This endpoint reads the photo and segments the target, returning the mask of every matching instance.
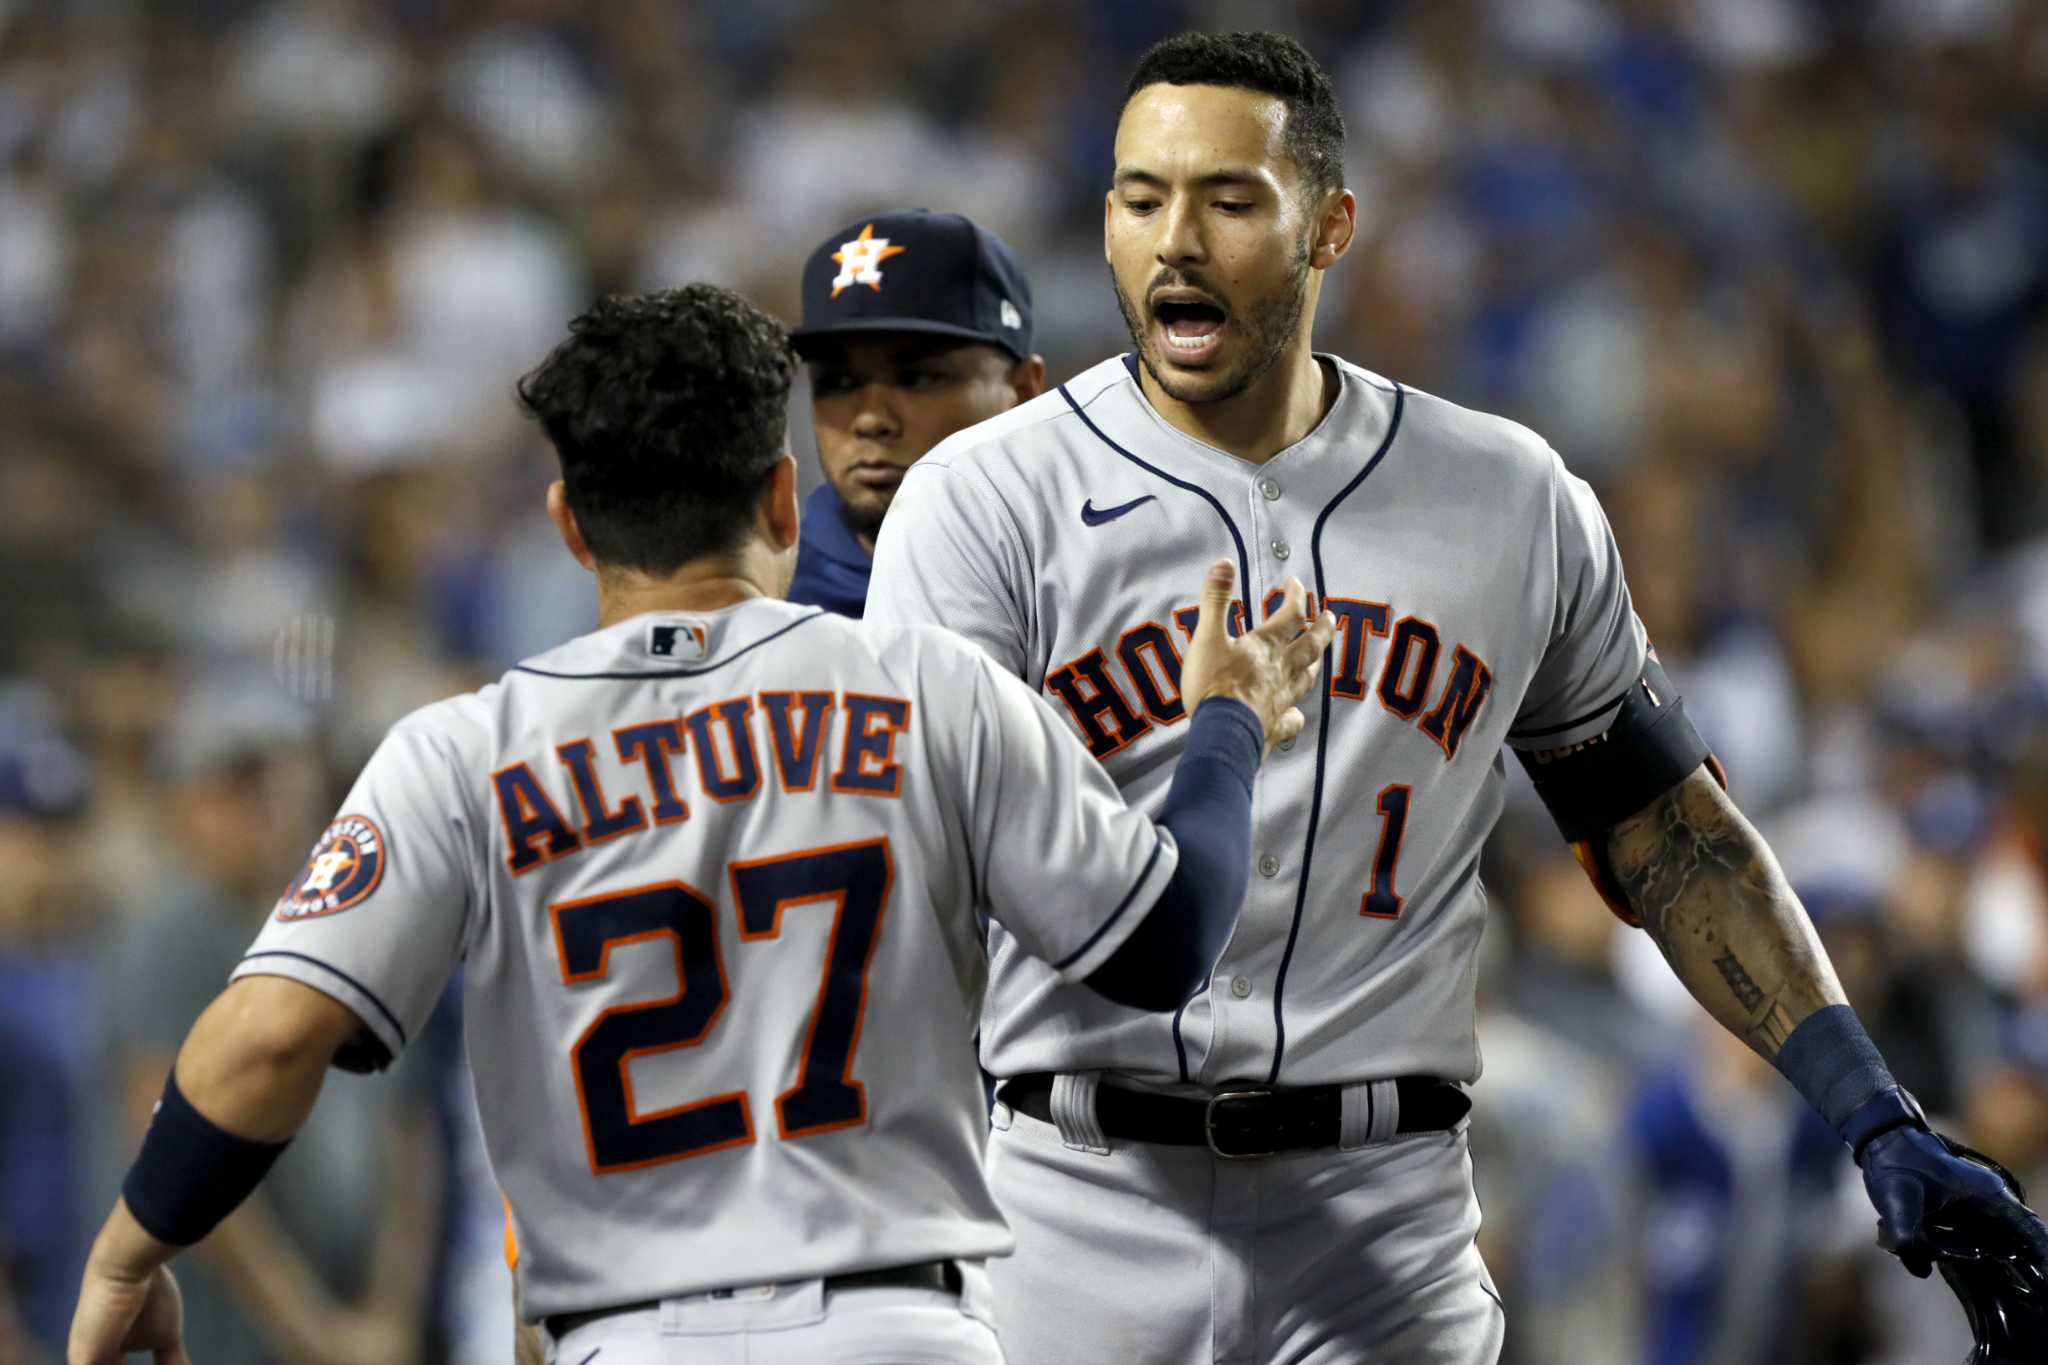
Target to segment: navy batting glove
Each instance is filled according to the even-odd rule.
[[[1918,1125],[1889,1128],[1868,1141],[1858,1153],[1868,1194],[1879,1215],[1879,1245],[1899,1258],[1911,1274],[1925,1279],[1936,1258],[1993,1255],[2031,1255],[2037,1264],[2048,1263],[2048,1226],[2011,1192],[2001,1174],[1961,1154],[1950,1141]]]

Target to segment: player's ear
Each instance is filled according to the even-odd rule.
[[[1105,192],[1103,214],[1104,252],[1105,261],[1114,266],[1110,246],[1111,226],[1114,204],[1114,190]]]
[[[1045,388],[1046,368],[1042,355],[1034,354],[1027,360],[1017,362],[1010,370],[1007,379],[1019,403],[1025,402],[1040,395]]]
[[[583,536],[567,499],[565,482],[556,479],[549,487],[546,496],[547,513],[568,551],[583,568],[594,572],[597,567],[595,558]]]
[[[772,549],[779,554],[797,543],[799,522],[797,488],[798,484],[797,465],[793,455],[785,451],[776,464],[769,478],[762,507],[763,527]]]
[[[1319,269],[1329,269],[1348,251],[1356,231],[1356,198],[1349,189],[1340,189],[1324,197],[1310,256],[1310,266]]]

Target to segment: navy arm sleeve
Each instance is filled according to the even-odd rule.
[[[1155,1011],[1173,1010],[1203,986],[1235,925],[1249,882],[1251,843],[1251,794],[1264,743],[1263,729],[1251,709],[1230,698],[1211,698],[1198,708],[1157,823],[1173,835],[1180,861],[1164,890],[1123,944],[1085,980],[1097,992],[1126,1006]]]

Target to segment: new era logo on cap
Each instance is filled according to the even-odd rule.
[[[999,319],[1004,327],[1013,330],[1021,328],[1023,324],[1022,316],[1012,302],[1006,298],[1001,301]]]
[[[892,244],[888,238],[874,237],[874,223],[865,225],[856,238],[843,242],[831,258],[841,264],[840,272],[832,279],[832,297],[836,298],[844,289],[857,284],[864,284],[879,292],[882,282],[881,262],[907,250],[905,246]]]

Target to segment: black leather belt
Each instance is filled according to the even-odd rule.
[[[1105,1136],[1131,1141],[1180,1146],[1204,1146],[1225,1158],[1253,1158],[1288,1152],[1338,1147],[1341,1133],[1341,1085],[1280,1089],[1240,1088],[1221,1091],[1206,1099],[1147,1093],[1103,1084],[1095,1092],[1096,1122]],[[1469,1113],[1472,1101],[1460,1087],[1435,1077],[1405,1076],[1394,1080],[1399,1106],[1396,1135],[1449,1130]],[[997,1092],[998,1101],[1041,1121],[1052,1122],[1052,1073],[1032,1073],[1003,1082]]]
[[[953,1261],[934,1261],[925,1263],[877,1269],[824,1277],[823,1284],[827,1292],[869,1288],[905,1288],[928,1289],[956,1295],[961,1291],[961,1274]],[[658,1309],[662,1300],[657,1299],[602,1309],[551,1315],[543,1319],[543,1325],[558,1340],[569,1333],[598,1320],[615,1315]],[[732,1298],[736,1291],[731,1288],[708,1291],[708,1298]]]

